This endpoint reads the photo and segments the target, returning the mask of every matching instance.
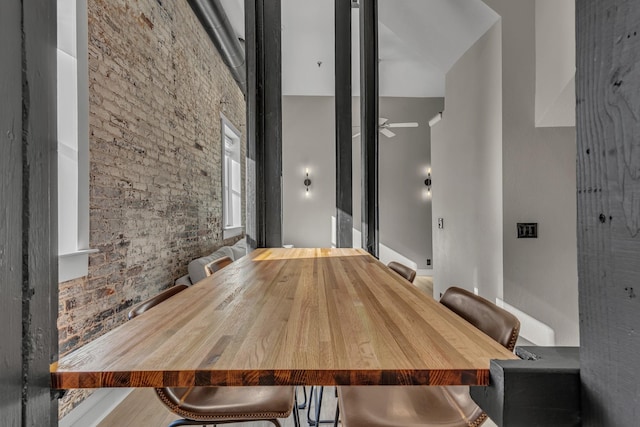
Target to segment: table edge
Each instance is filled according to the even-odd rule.
[[[108,387],[174,387],[197,386],[264,386],[297,385],[428,385],[436,386],[451,385],[470,385],[483,386],[489,384],[489,368],[483,369],[438,370],[431,369],[395,370],[280,370],[276,369],[220,371],[204,370],[172,371],[138,371],[60,372],[52,369],[51,380],[53,389],[97,388]]]

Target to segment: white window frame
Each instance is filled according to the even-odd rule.
[[[58,161],[58,239],[59,283],[88,275],[88,255],[96,250],[89,249],[89,138],[88,111],[89,107],[88,84],[88,17],[86,0],[57,0],[57,41],[57,59]]]
[[[241,172],[242,168],[241,147],[241,134],[237,128],[222,114],[221,115],[222,183],[223,203],[223,238],[225,239],[239,235],[244,231],[242,212],[242,201],[243,197],[242,180]],[[234,160],[239,169],[235,175],[233,173],[233,164]],[[236,180],[235,186],[233,182],[234,176]]]

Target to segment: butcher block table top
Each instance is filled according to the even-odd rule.
[[[52,387],[57,389],[115,387],[296,385],[487,385],[490,359],[515,359],[513,354],[405,280],[363,250],[353,249],[279,249],[258,249],[132,320],[65,356],[51,366]]]

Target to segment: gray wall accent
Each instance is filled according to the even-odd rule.
[[[56,92],[57,84],[56,61],[56,4],[52,2],[40,2],[37,6],[23,3],[23,41],[24,45],[22,86],[23,90],[23,161],[23,234],[23,329],[23,364],[23,425],[57,425],[57,400],[51,398],[49,366],[57,358],[58,346],[58,335],[56,325],[58,311],[57,212],[57,133]]]
[[[578,309],[575,171],[575,128],[535,128],[535,1],[483,0],[502,17],[503,139],[503,230],[504,298],[510,304],[546,323],[554,329],[557,345],[577,345],[579,340]],[[516,222],[538,222],[538,239],[516,239]]]
[[[502,296],[503,280],[502,243],[502,143],[501,22],[497,23],[469,49],[446,75],[446,90],[445,109],[442,120],[432,128],[433,204],[434,297],[437,297],[449,287],[455,285],[471,291],[477,286],[480,295],[492,301]],[[438,218],[444,218],[444,229],[438,229]]]
[[[56,112],[56,2],[40,2],[26,4],[19,0],[2,1],[0,13],[0,54],[3,60],[0,66],[0,171],[1,178],[0,197],[2,203],[0,213],[0,312],[2,349],[0,355],[0,403],[3,425],[44,426],[57,424],[57,400],[51,398],[49,364],[57,358],[57,224],[56,205],[57,201]]]
[[[305,97],[283,96],[283,217],[284,242],[300,247],[326,247],[331,245],[331,216],[335,215],[335,158],[334,97]],[[393,138],[380,137],[380,243],[415,261],[421,269],[427,268],[425,259],[432,258],[431,235],[431,200],[424,197],[426,170],[430,163],[430,135],[428,120],[443,109],[443,98],[384,98],[380,99],[380,115],[394,122],[419,122],[419,128],[393,129],[397,136]],[[353,219],[354,227],[359,229],[360,219],[361,172],[360,163],[360,138],[353,138],[353,145]],[[310,168],[310,197],[305,198],[303,182],[305,167]],[[353,98],[353,117],[359,117],[359,99]],[[360,130],[354,127],[354,133]],[[437,184],[434,177],[434,189]]]
[[[579,284],[581,329],[580,374],[582,385],[582,420],[585,427],[638,425],[640,386],[640,342],[638,336],[640,321],[640,213],[638,202],[640,191],[639,163],[637,154],[640,131],[639,109],[640,91],[639,67],[640,63],[640,2],[618,1],[581,0],[576,3],[577,21],[577,94],[578,176]]]
[[[21,0],[16,0],[3,1],[0,7],[0,54],[3,59],[0,63],[0,127],[0,175],[1,179],[0,192],[0,268],[0,308],[0,341],[2,345],[0,352],[0,398],[3,423],[13,426],[21,425],[22,363],[22,307],[20,303],[22,299],[22,171],[22,99]]]
[[[285,244],[292,244],[298,247],[331,247],[331,217],[335,215],[335,134],[334,97],[309,97],[283,96],[283,238]],[[304,182],[307,167],[311,184],[308,197],[306,195]]]

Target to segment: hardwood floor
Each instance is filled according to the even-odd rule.
[[[413,282],[415,286],[429,295],[433,297],[433,278],[430,276],[416,276],[414,282]]]
[[[124,401],[99,423],[97,427],[158,427],[167,426],[179,417],[170,412],[159,400],[152,388],[139,388],[131,392]],[[322,409],[322,419],[334,419],[336,400],[333,387],[326,387],[324,395]],[[274,427],[270,422],[243,422],[229,425],[241,427]],[[282,427],[294,427],[293,415],[285,420],[281,420]],[[306,410],[300,410],[301,426],[307,426]],[[299,388],[298,397],[301,404],[303,399],[303,393]],[[332,424],[321,424],[329,427]]]

